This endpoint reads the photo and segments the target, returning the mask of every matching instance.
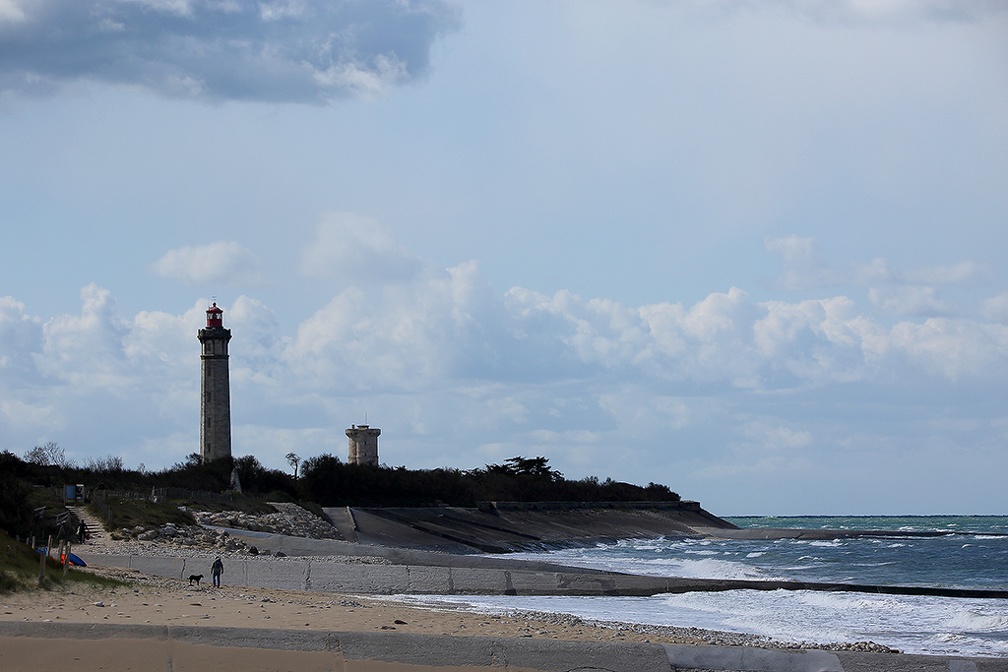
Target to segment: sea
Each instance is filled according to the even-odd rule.
[[[889,530],[898,535],[817,540],[728,540],[689,538],[628,539],[586,547],[511,554],[507,557],[553,561],[561,564],[637,574],[673,577],[790,580],[894,586],[920,586],[1008,591],[1008,516],[955,516],[753,517],[727,518],[738,527],[845,530]],[[848,643],[870,641],[909,653],[998,657],[1008,657],[1008,598],[941,597],[849,592],[733,590],[635,597],[489,596],[399,596],[430,607],[441,605],[483,613],[504,613],[515,610],[565,613],[592,620],[674,626],[763,635],[782,642]]]

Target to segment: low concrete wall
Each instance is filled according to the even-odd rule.
[[[266,588],[366,594],[464,594],[585,595],[654,594],[668,591],[668,581],[664,578],[565,571],[542,571],[477,567],[443,567],[427,565],[398,565],[325,562],[295,559],[275,559],[258,557],[253,559],[228,559],[222,579],[224,584]],[[207,579],[213,557],[178,559],[133,556],[95,555],[88,556],[89,564],[99,567],[118,567],[132,569],[146,574],[186,581],[190,574],[203,574]]]
[[[286,558],[280,559],[259,556],[246,559],[227,558],[223,578],[224,584],[266,588],[368,594],[549,595],[591,596],[640,596],[697,591],[720,591],[740,589],[771,590],[809,590],[1007,599],[1008,591],[1000,591],[801,582],[671,578],[620,574],[513,561],[505,564],[492,558],[466,556],[469,565],[442,566],[427,564],[363,564]],[[193,573],[209,577],[212,557],[180,559],[89,554],[85,559],[91,565],[133,569],[146,574],[183,580]]]

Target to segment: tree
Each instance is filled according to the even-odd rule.
[[[291,452],[286,455],[286,459],[293,469],[293,476],[295,480],[298,478],[298,468],[301,460],[300,457],[293,452]]]
[[[41,466],[54,466],[62,468],[67,468],[73,466],[71,461],[66,458],[64,449],[58,443],[50,441],[41,446],[35,446],[25,454],[25,461]]]
[[[504,464],[486,464],[486,472],[514,476],[525,476],[557,482],[563,480],[563,474],[553,469],[548,466],[548,458],[541,456],[533,458],[515,457],[506,459]]]
[[[100,458],[89,458],[86,462],[84,468],[91,471],[105,473],[118,473],[124,471],[124,463],[121,457],[117,456],[110,455]]]

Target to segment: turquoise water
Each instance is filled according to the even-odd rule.
[[[1008,535],[1008,516],[976,516],[931,515],[927,516],[749,516],[724,518],[739,527],[802,529],[873,530],[882,530],[916,532],[976,533],[998,535]]]
[[[933,516],[817,517],[737,517],[729,520],[741,527],[896,531],[901,535],[825,540],[784,540],[762,541],[669,538],[624,540],[608,544],[511,556],[645,575],[706,578],[775,579],[866,584],[1008,590],[1008,516]],[[639,598],[501,597],[415,597],[420,601],[448,601],[480,611],[532,610],[568,613],[591,619],[704,628],[766,635],[786,641],[847,642],[870,640],[908,652],[1008,657],[1008,600],[802,591],[766,591],[736,590],[719,593],[700,592]],[[938,536],[912,536],[916,532],[939,532]]]

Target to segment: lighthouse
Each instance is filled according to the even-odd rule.
[[[215,302],[206,311],[206,328],[198,330],[198,337],[202,345],[201,366],[202,371],[201,384],[201,410],[200,455],[204,463],[231,456],[231,433],[229,383],[228,344],[231,337],[231,330],[223,327],[223,311]]]

